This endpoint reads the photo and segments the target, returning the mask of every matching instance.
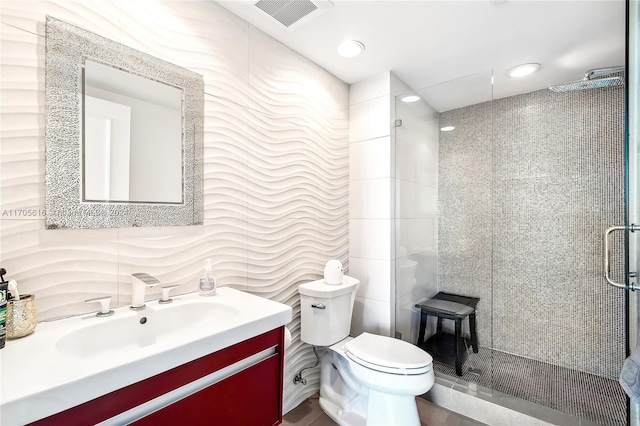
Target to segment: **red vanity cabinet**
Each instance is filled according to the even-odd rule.
[[[64,411],[34,422],[33,425],[93,425],[108,419],[119,423],[118,416],[128,415],[129,410],[136,411],[135,420],[124,422],[136,425],[228,425],[267,426],[281,424],[284,356],[284,327],[280,327],[192,361]]]

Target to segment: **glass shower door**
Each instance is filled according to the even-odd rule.
[[[508,82],[488,72],[417,91],[423,101],[438,114],[437,123],[397,97],[395,118],[403,121],[396,129],[396,332],[404,339],[415,343],[420,320],[415,303],[441,292],[480,298],[477,315],[480,352],[469,351],[460,377],[451,362],[435,357],[434,368],[438,377],[445,377],[452,388],[497,398],[516,407],[524,401],[539,406],[542,412],[552,410],[567,422],[580,418],[598,424],[624,426],[627,422],[625,396],[616,380],[625,357],[625,291],[607,286],[602,277],[602,232],[613,224],[625,224],[625,87],[619,86],[559,92],[543,89],[493,100],[493,94]],[[420,163],[420,144],[433,137],[433,125],[437,133],[437,154],[437,183],[427,192],[416,171],[426,172]],[[624,280],[625,252],[624,232],[611,237],[612,277]],[[435,92],[448,101],[461,93],[468,95],[467,102],[442,106],[429,98]],[[429,318],[425,339],[437,332],[435,318]],[[445,323],[443,332],[452,334],[452,326]],[[466,321],[463,335],[470,335]],[[485,92],[485,99],[474,94]]]
[[[396,96],[395,105],[395,171],[395,324],[396,336],[424,348],[434,356],[434,368],[437,374],[449,375],[451,384],[458,379],[451,357],[455,352],[453,337],[455,333],[453,321],[444,320],[439,335],[436,317],[427,316],[423,340],[418,343],[421,315],[415,305],[440,293],[447,293],[480,299],[476,317],[479,351],[466,350],[462,379],[471,383],[474,388],[490,392],[492,385],[492,285],[492,179],[491,175],[492,163],[492,72],[486,71]],[[465,319],[462,325],[463,344],[470,345],[469,321]],[[418,96],[419,100],[407,103],[406,95]]]
[[[640,136],[640,124],[639,120],[640,108],[640,2],[636,0],[628,1],[627,44],[628,61],[627,66],[627,97],[628,101],[627,109],[628,137],[627,141],[628,161],[627,186],[628,224],[640,224],[640,148],[639,144]],[[638,312],[640,308],[637,291],[628,293],[628,349],[636,348],[638,343],[637,338],[640,328],[638,322],[640,316]],[[640,232],[633,232],[628,235],[628,271],[637,273],[640,269],[640,256],[639,243]],[[640,406],[632,402],[630,406],[630,426],[640,426]],[[628,284],[629,274],[627,274],[626,284]],[[637,285],[637,276],[634,281]]]

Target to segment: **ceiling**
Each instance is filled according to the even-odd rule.
[[[623,65],[625,56],[625,0],[594,0],[493,0],[400,1],[332,0],[333,7],[313,19],[290,30],[255,6],[255,0],[220,0],[221,5],[349,84],[391,70],[412,89],[428,95],[429,101],[435,108],[441,111],[488,100],[536,90],[553,85],[582,79],[586,71],[593,68]],[[367,47],[360,57],[349,59],[339,56],[336,51],[338,45],[347,38],[361,41]],[[529,62],[541,63],[542,67],[536,74],[520,79],[509,78],[504,73],[513,66]],[[421,90],[454,80],[435,89]],[[491,87],[491,74],[495,83]]]

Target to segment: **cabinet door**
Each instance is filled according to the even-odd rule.
[[[131,424],[138,426],[147,425],[151,426],[188,424],[189,425],[227,425],[270,426],[280,423],[280,375],[279,356],[276,354],[196,393],[186,397],[162,409],[146,416]]]

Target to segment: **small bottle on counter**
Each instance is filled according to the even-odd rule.
[[[200,279],[199,286],[201,296],[211,296],[215,295],[216,291],[216,281],[212,273],[211,259],[206,259],[206,264],[204,270],[204,276]]]

